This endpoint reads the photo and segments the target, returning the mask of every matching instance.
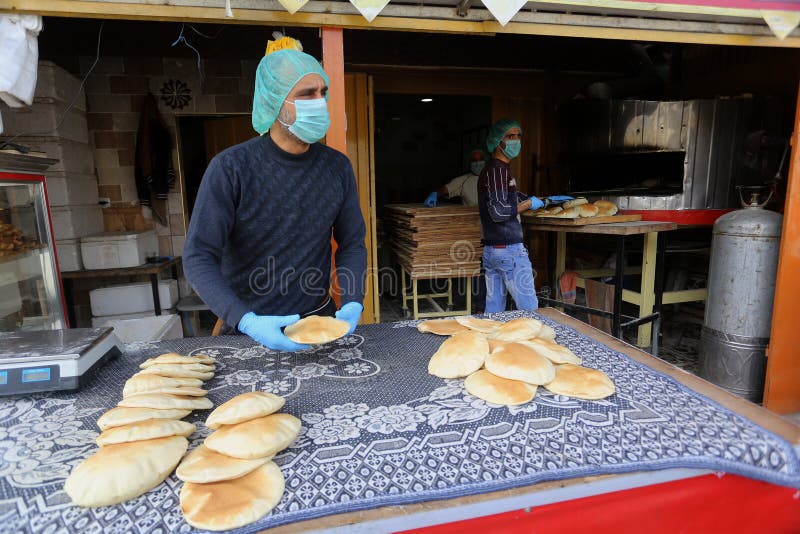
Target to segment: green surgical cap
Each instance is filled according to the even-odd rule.
[[[489,130],[486,141],[487,148],[490,154],[493,154],[495,150],[503,139],[508,131],[513,128],[519,128],[522,134],[522,130],[519,122],[513,119],[501,119],[492,125]]]
[[[260,62],[257,69],[252,114],[252,124],[254,128],[260,135],[265,133],[270,128],[277,118],[283,103],[294,86],[305,76],[311,74],[319,74],[327,86],[329,79],[319,62],[311,55],[292,49],[284,49],[265,56]]]

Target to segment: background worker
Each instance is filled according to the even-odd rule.
[[[486,162],[486,156],[481,148],[476,148],[469,153],[469,172],[454,178],[449,182],[432,193],[425,199],[424,204],[429,207],[436,207],[439,198],[451,198],[460,197],[463,205],[470,206],[476,206],[478,202],[477,186],[478,178]]]
[[[518,309],[525,310],[534,310],[538,308],[538,301],[535,290],[533,270],[528,251],[523,242],[523,231],[519,214],[530,209],[540,209],[546,202],[534,196],[529,198],[518,192],[516,180],[511,172],[510,162],[521,153],[522,129],[517,120],[503,119],[492,125],[487,136],[486,146],[492,158],[486,165],[478,180],[478,191],[480,216],[484,245],[483,258],[486,280],[486,298],[485,313],[494,313],[504,311],[506,306],[506,293],[510,292]],[[572,197],[553,196],[546,199],[553,202],[567,200]]]

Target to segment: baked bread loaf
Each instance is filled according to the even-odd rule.
[[[249,459],[269,457],[286,448],[296,439],[301,427],[301,421],[292,415],[279,413],[247,421],[234,425],[226,425],[220,428],[205,439],[205,446],[215,452],[236,458]]]
[[[575,219],[580,217],[580,212],[579,207],[573,207],[567,208],[562,210],[562,211],[552,215],[552,217],[570,219]]]
[[[565,210],[569,208],[580,206],[588,203],[587,199],[583,197],[579,197],[572,200],[564,202],[562,205]]]
[[[125,397],[119,402],[119,406],[135,408],[174,409],[202,410],[212,408],[213,404],[208,398],[202,397],[196,397],[185,395],[179,395],[152,393],[145,393]]]
[[[182,461],[176,471],[177,477],[185,482],[203,484],[240,478],[267,463],[272,457],[267,457],[251,459],[240,459],[220,454],[209,449],[204,445],[200,445],[188,454]]]
[[[143,369],[152,365],[159,364],[200,364],[209,368],[201,368],[198,370],[207,371],[213,371],[216,361],[209,357],[204,355],[192,356],[185,356],[175,353],[167,353],[156,357],[145,360],[139,367]]]
[[[205,424],[208,428],[216,429],[224,425],[232,425],[273,414],[282,408],[285,403],[285,399],[277,395],[265,392],[250,392],[239,395],[220,405],[209,414]]]
[[[325,317],[313,315],[304,318],[291,325],[287,326],[284,330],[285,335],[294,342],[304,344],[309,344],[313,345],[329,343],[346,335],[350,329],[350,325],[345,321],[330,317]]]
[[[572,364],[565,364],[557,367],[555,379],[544,386],[547,390],[553,393],[581,399],[594,400],[606,398],[615,392],[615,386],[608,376],[601,371]]]
[[[470,394],[492,404],[505,405],[517,405],[526,403],[534,399],[537,387],[523,382],[499,377],[484,369],[476,372],[467,377],[464,384],[466,391]]]
[[[191,413],[191,409],[163,409],[143,408],[115,407],[101,415],[97,422],[98,427],[102,430],[121,426],[151,419],[172,419],[176,420],[184,418]]]
[[[598,216],[611,216],[615,215],[618,211],[618,207],[612,202],[605,200],[599,200],[593,203],[599,210]]]
[[[273,462],[269,461],[241,478],[219,482],[199,484],[186,482],[180,492],[180,500],[181,510],[187,522],[194,528],[216,531],[238,528],[256,521],[268,513],[279,503],[285,487],[285,480],[279,467]]]
[[[141,370],[138,374],[150,374],[168,377],[183,378],[196,378],[204,381],[213,378],[214,373],[207,366],[203,366],[207,370],[203,370],[198,364],[153,364]]]
[[[151,440],[121,443],[103,447],[75,468],[65,482],[64,489],[75,505],[86,507],[108,506],[130,500],[141,495],[157,486],[167,478],[187,450],[188,442],[185,437],[173,436]]]
[[[586,218],[591,217],[597,216],[599,212],[599,208],[593,204],[585,204],[578,206],[578,208],[580,217]]]
[[[101,447],[114,444],[128,442],[141,441],[172,436],[180,436],[189,437],[196,429],[195,425],[184,421],[168,419],[151,419],[112,428],[105,431],[96,438],[96,443]]]
[[[443,342],[439,348],[428,363],[428,373],[441,378],[456,378],[465,377],[478,370],[484,365],[485,360],[489,353],[489,346],[485,335],[474,331],[465,331],[454,335]]]
[[[193,378],[171,377],[167,377],[151,374],[143,374],[137,373],[127,380],[123,388],[123,397],[142,393],[159,391],[168,388],[199,388],[204,383],[199,379]]]
[[[485,362],[486,370],[499,377],[511,380],[516,380],[535,385],[542,385],[551,381],[555,378],[555,369],[550,360],[538,354],[528,346],[517,343],[510,343],[495,351],[487,357]]]
[[[429,320],[423,321],[417,325],[418,331],[422,333],[430,333],[445,336],[450,336],[460,332],[468,330],[468,328],[462,325],[454,319],[442,319],[438,320]]]

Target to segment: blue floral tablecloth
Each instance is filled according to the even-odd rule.
[[[211,354],[219,361],[215,378],[205,384],[216,406],[242,392],[258,390],[280,394],[288,400],[283,411],[301,417],[303,424],[298,441],[276,458],[286,478],[286,491],[274,512],[240,531],[249,532],[324,515],[373,507],[456,497],[565,478],[677,467],[702,468],[734,473],[782,485],[800,487],[800,465],[791,444],[667,377],[562,325],[527,312],[556,328],[557,340],[584,358],[584,364],[605,371],[616,383],[617,393],[602,401],[581,401],[549,393],[540,387],[534,400],[522,406],[504,407],[489,404],[466,393],[462,380],[443,380],[426,374],[428,360],[445,338],[417,332],[414,321],[360,327],[356,333],[320,349],[292,354],[269,351],[245,337],[198,338],[128,346],[125,355],[103,367],[89,388],[76,394],[47,394],[0,399],[0,532],[183,532],[192,530],[182,519],[178,499],[181,482],[173,475],[157,488],[136,499],[113,507],[83,509],[72,506],[61,487],[74,466],[95,451],[96,419],[120,400],[123,383],[144,359],[168,351]],[[199,410],[186,419],[199,424],[189,447],[199,445],[210,432],[202,423],[209,412]],[[502,320],[522,316],[523,312],[502,314]]]

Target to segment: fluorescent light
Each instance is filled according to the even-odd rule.
[[[431,98],[423,98],[422,97],[421,102],[428,103],[433,101],[433,99]]]

